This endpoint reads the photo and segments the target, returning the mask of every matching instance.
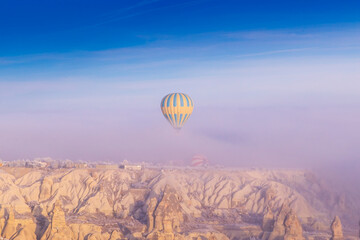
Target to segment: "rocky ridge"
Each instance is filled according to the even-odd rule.
[[[34,239],[38,240],[57,239],[81,240],[92,239],[110,240],[121,239],[246,239],[250,238],[298,240],[313,237],[317,234],[330,237],[330,220],[334,213],[329,206],[338,206],[344,210],[337,214],[348,214],[353,206],[353,202],[337,202],[340,198],[308,172],[284,170],[232,170],[210,169],[147,169],[139,171],[115,169],[111,170],[87,169],[62,169],[54,170],[40,169],[24,170],[24,174],[19,173],[23,170],[18,167],[16,176],[8,169],[2,167],[0,175],[0,218],[1,236],[7,239]],[[333,239],[339,239],[338,222],[332,223]]]

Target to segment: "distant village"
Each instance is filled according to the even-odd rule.
[[[69,160],[65,160],[63,161],[59,160],[55,160],[51,158],[36,158],[32,160],[28,159],[23,159],[12,161],[0,161],[0,167],[12,167],[35,168],[45,168],[49,169],[70,168],[83,168],[106,169],[114,169],[137,170],[142,170],[144,167],[144,163],[140,164],[132,164],[125,160],[121,164],[107,163],[98,163],[80,162],[76,162]]]
[[[0,158],[0,169],[10,168],[41,169],[102,169],[106,170],[113,169],[120,169],[134,171],[140,171],[145,169],[157,169],[163,171],[178,169],[198,169],[221,168],[225,168],[220,165],[215,165],[209,166],[207,158],[205,156],[197,154],[192,157],[188,164],[182,162],[178,162],[170,161],[167,163],[152,163],[146,162],[136,163],[130,162],[125,159],[120,163],[117,164],[113,162],[96,162],[78,161],[68,160],[70,159],[62,160],[54,159],[50,157],[46,157],[30,159],[21,159],[10,161],[2,161]]]

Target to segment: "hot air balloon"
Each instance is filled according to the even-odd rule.
[[[198,155],[194,155],[192,158],[191,162],[191,166],[194,167],[207,166],[208,164],[208,160],[204,155],[200,155],[200,154]]]
[[[193,102],[191,98],[186,94],[182,93],[172,93],[167,95],[162,99],[161,104],[161,108],[162,112],[165,117],[175,129],[181,129],[184,124],[190,116],[193,110]]]

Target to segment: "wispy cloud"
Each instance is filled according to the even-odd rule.
[[[180,39],[176,37],[166,36],[165,39],[159,37],[147,45],[114,49],[95,51],[79,51],[64,53],[47,53],[8,57],[4,56],[0,58],[0,65],[11,65],[42,62],[67,64],[71,65],[75,62],[78,64],[93,64],[102,65],[106,63],[120,63],[129,64],[143,62],[166,61],[184,59],[190,61],[207,60],[227,60],[237,56],[244,57],[251,57],[269,55],[278,55],[288,53],[305,53],[310,55],[341,54],[351,54],[351,50],[359,50],[360,46],[360,32],[350,28],[329,31],[321,29],[297,30],[257,31],[231,32],[225,33],[208,33],[185,36]],[[150,4],[154,1],[145,2],[142,4]]]
[[[142,15],[147,14],[158,11],[163,10],[174,8],[180,8],[198,4],[205,1],[203,0],[187,0],[180,3],[176,3],[168,2],[166,6],[156,4],[165,1],[157,0],[147,0],[145,1],[141,1],[129,7],[116,10],[114,12],[110,13],[103,17],[104,19],[96,23],[87,27],[96,27],[102,25],[107,24],[118,21],[131,18]]]
[[[15,60],[12,58],[6,57],[2,57],[4,58],[0,58],[0,65],[9,65],[19,63],[19,61]]]

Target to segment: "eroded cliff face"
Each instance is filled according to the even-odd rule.
[[[274,221],[274,215],[270,207],[267,207],[267,209],[265,215],[263,216],[262,225],[261,227],[263,232],[261,238],[261,239],[265,240],[268,239],[272,231],[273,231],[275,219]]]
[[[148,225],[148,229],[150,232],[147,238],[152,240],[161,239],[168,239],[170,240],[175,239],[175,235],[180,232],[180,225],[184,219],[183,212],[180,205],[181,200],[174,189],[166,186],[163,193],[161,200],[157,203],[156,198],[151,198],[147,214],[149,220]]]
[[[289,207],[289,203],[286,201],[282,206],[279,212],[276,217],[272,214],[270,208],[263,218],[263,230],[262,239],[265,240],[267,239],[270,240],[282,239],[287,240],[304,240],[302,226],[295,212]]]
[[[344,239],[342,228],[342,225],[339,217],[337,216],[336,215],[330,227],[332,234],[331,240],[340,240]]]
[[[304,240],[302,227],[300,222],[294,211],[291,210],[287,215],[284,223],[285,227],[285,233],[284,240]]]
[[[302,223],[312,231],[317,231],[313,220],[325,222],[328,228],[332,212],[329,207],[337,197],[330,197],[333,193],[302,171],[270,171],[240,170],[232,171],[215,169],[200,170],[182,169],[170,170],[146,169],[141,171],[85,169],[60,169],[56,170],[38,169],[27,170],[21,175],[22,168],[16,169],[16,176],[6,172],[15,172],[3,167],[0,173],[0,220],[1,236],[9,239],[52,240],[59,239],[80,240],[99,239],[103,240],[134,239],[192,239],[239,239],[252,237],[266,239],[303,239]],[[334,224],[334,239],[340,237],[336,229],[338,224]],[[347,208],[347,203],[342,200],[341,205],[343,210]],[[259,219],[264,215],[263,222]],[[311,218],[313,222],[306,222]]]
[[[50,213],[50,223],[47,228],[45,232],[41,238],[41,240],[57,240],[64,239],[75,240],[75,235],[71,229],[66,223],[65,218],[65,214],[63,210],[62,209],[60,201],[56,201],[54,204],[52,211]]]

